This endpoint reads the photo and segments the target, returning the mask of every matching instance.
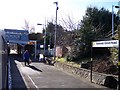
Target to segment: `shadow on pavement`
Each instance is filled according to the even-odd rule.
[[[41,72],[43,72],[34,66],[30,65],[29,67],[34,70]]]

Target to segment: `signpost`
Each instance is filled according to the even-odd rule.
[[[112,40],[104,41],[100,41],[92,42],[91,53],[91,74],[90,79],[92,83],[92,60],[93,62],[92,53],[92,48],[95,47],[114,47],[118,48],[119,51],[118,56],[119,56],[118,59],[118,71],[119,69],[118,78],[118,83],[120,80],[120,45],[119,47],[120,43],[120,33],[119,34],[120,30],[119,31],[120,27],[120,26],[118,26],[119,30],[118,28],[118,38],[119,40]],[[118,85],[118,90],[119,90],[120,86],[120,82]]]
[[[114,47],[118,48],[118,52],[119,50],[118,55],[118,82],[120,82],[120,25],[118,25],[118,40],[114,40],[104,41],[100,41],[92,42],[91,53],[91,83],[92,81],[92,60],[93,62],[92,53],[92,47]],[[120,0],[118,3],[118,6],[115,6],[115,8],[119,8],[118,13],[117,13],[119,16],[119,21],[120,19]],[[120,83],[118,83],[118,90],[120,90]],[[114,24],[112,20],[112,24],[114,28]],[[113,5],[112,7],[112,11],[113,11]],[[113,28],[112,28],[113,30],[115,29]],[[112,14],[113,14],[114,13],[112,13]],[[112,17],[112,19],[113,19],[113,18]]]

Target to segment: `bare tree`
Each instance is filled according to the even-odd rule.
[[[22,29],[30,31],[28,32],[30,33],[35,32],[35,28],[34,25],[31,25],[31,27],[29,23],[26,19],[25,21],[25,25],[26,26],[22,27]]]
[[[78,26],[79,22],[78,20],[78,22],[74,22],[74,19],[69,15],[68,14],[67,19],[62,18],[61,22],[63,23],[61,23],[64,28],[65,29],[71,31],[77,29],[78,29],[79,24]]]

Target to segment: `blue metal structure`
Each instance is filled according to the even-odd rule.
[[[3,30],[0,30],[0,90],[1,90],[7,87],[7,43],[4,37],[5,37],[4,32]]]
[[[21,45],[26,45],[29,41],[28,34],[29,34],[28,30],[24,30],[10,29],[4,29],[5,33],[5,37],[7,41],[7,42],[12,43],[18,44]]]
[[[8,45],[9,45],[8,43],[16,44],[20,46],[26,46],[24,45],[28,44],[29,40],[28,35],[29,34],[27,30],[22,30],[8,29],[3,29],[5,30],[0,30],[0,90],[3,89],[9,88],[8,85],[8,78],[9,80],[8,75],[9,77],[8,73],[9,75],[8,68],[8,60],[9,62],[8,57]]]

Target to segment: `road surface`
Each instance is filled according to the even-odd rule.
[[[22,59],[14,56],[15,57],[11,57],[10,60],[11,76],[12,81],[11,79],[12,88],[37,88],[35,89],[42,88],[72,88],[77,89],[82,88],[86,88],[90,89],[89,88],[97,90],[97,89],[99,90],[103,89],[102,90],[106,89],[105,90],[108,88],[98,85],[94,84],[82,78],[78,78],[77,76],[74,76],[63,71],[59,70],[53,66],[47,65],[43,63],[37,62],[32,62],[29,67],[24,65],[24,63]]]

